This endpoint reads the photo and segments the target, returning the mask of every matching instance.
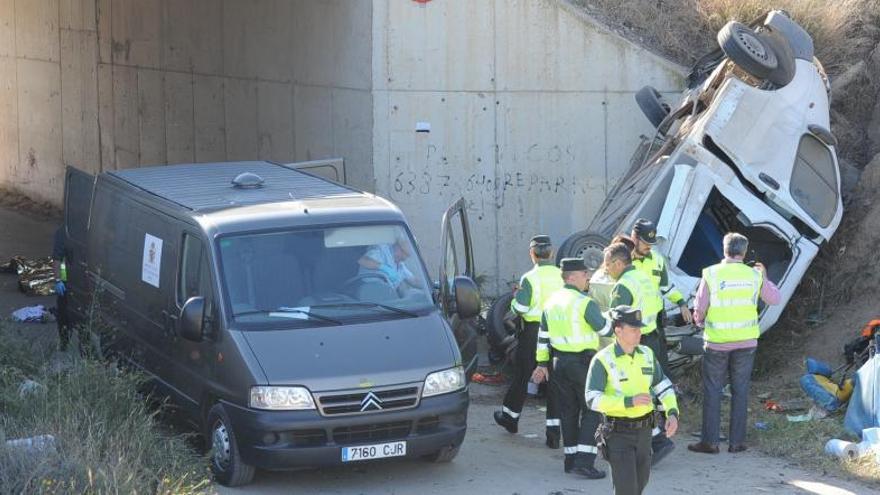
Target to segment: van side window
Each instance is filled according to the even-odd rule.
[[[211,281],[208,262],[202,241],[198,238],[189,234],[184,234],[183,247],[181,258],[181,264],[179,272],[178,293],[178,302],[181,307],[189,297],[202,296],[206,301],[206,310],[210,311],[212,298]]]

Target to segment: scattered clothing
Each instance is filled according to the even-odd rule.
[[[34,306],[30,306],[21,308],[12,313],[12,317],[15,321],[22,322],[35,322],[44,323],[48,318],[48,312],[43,305],[38,305]]]

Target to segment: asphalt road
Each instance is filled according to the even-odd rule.
[[[476,493],[481,495],[612,493],[611,480],[591,481],[564,474],[562,470],[563,455],[561,450],[548,450],[543,443],[543,413],[538,402],[532,400],[526,405],[518,434],[512,436],[493,423],[492,413],[500,403],[503,387],[474,384],[471,388],[471,403],[467,437],[458,457],[450,464],[433,464],[417,461],[377,461],[326,469],[290,472],[258,472],[253,484],[237,489],[217,488],[217,493],[228,494],[248,493],[263,494],[442,494]],[[792,467],[783,461],[749,452],[735,455],[724,452],[714,456],[689,453],[684,445],[693,438],[678,436],[676,451],[652,472],[646,494],[705,494],[805,493],[838,495],[874,493],[869,489],[850,482],[824,477]],[[47,256],[51,251],[52,222],[32,218],[15,211],[0,208],[0,224],[4,232],[0,239],[0,258],[22,255],[29,257]],[[54,305],[53,297],[27,297],[17,291],[15,275],[0,273],[0,316],[7,318],[12,310],[25,305],[41,304]],[[53,342],[56,338],[55,324],[21,324],[14,327],[28,336]],[[694,427],[684,424],[683,431],[689,431]]]
[[[511,435],[494,424],[492,413],[498,406],[504,387],[472,385],[467,437],[458,457],[450,464],[434,464],[418,461],[378,461],[335,468],[293,472],[258,472],[254,483],[241,489],[219,488],[219,493],[291,494],[433,494],[444,495],[464,493],[489,494],[542,494],[613,493],[610,477],[599,481],[587,480],[563,473],[563,455],[561,450],[551,450],[544,446],[543,414],[538,401],[527,402],[517,435]],[[688,436],[678,436],[676,450],[653,471],[646,494],[699,494],[738,495],[762,493],[788,494],[803,493],[840,495],[873,493],[870,489],[836,479],[823,477],[789,466],[783,461],[748,452],[734,455],[726,452],[713,456],[690,453],[685,444],[695,440]],[[603,460],[599,464],[608,470]]]

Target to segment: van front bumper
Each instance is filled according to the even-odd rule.
[[[417,408],[403,410],[335,417],[323,417],[316,411],[268,411],[245,408],[226,402],[222,403],[231,421],[241,456],[246,463],[265,469],[287,469],[303,467],[316,467],[342,464],[342,447],[406,441],[406,457],[419,457],[435,453],[445,447],[460,445],[464,441],[469,400],[467,389],[459,392],[421,399]]]

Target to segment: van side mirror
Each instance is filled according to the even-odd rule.
[[[476,284],[471,278],[464,276],[456,276],[453,282],[453,289],[456,306],[456,311],[460,319],[467,319],[478,315],[481,309],[481,300],[478,288]]]
[[[205,302],[204,297],[198,296],[188,298],[181,310],[179,321],[179,332],[182,337],[193,342],[201,342],[204,338],[203,334],[204,330]]]

